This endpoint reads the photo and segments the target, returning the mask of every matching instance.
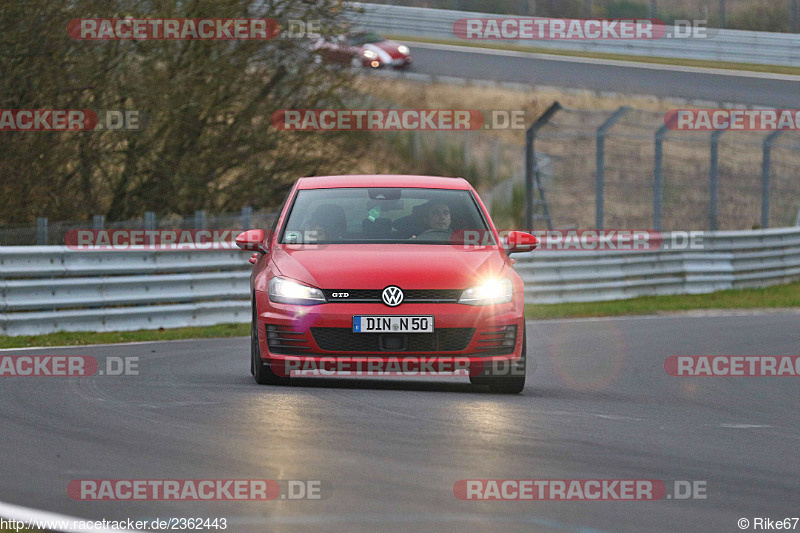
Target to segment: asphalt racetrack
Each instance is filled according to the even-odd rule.
[[[408,43],[413,47],[414,59],[413,71],[424,74],[483,80],[498,80],[539,85],[666,97],[674,97],[705,101],[710,104],[733,103],[794,109],[800,107],[800,77],[752,72],[724,71],[720,73],[688,67],[674,67],[667,65],[649,65],[633,62],[608,61],[574,57],[535,54],[457,46]]]
[[[501,397],[473,387],[466,378],[360,379],[304,378],[291,387],[256,386],[249,373],[249,338],[33,350],[5,350],[1,355],[76,354],[95,356],[103,369],[105,357],[139,357],[139,375],[116,377],[98,375],[82,378],[0,377],[0,417],[2,421],[0,501],[90,519],[226,517],[229,531],[580,531],[738,531],[737,519],[797,517],[800,512],[800,430],[798,377],[670,377],[663,364],[669,355],[797,355],[800,317],[791,313],[750,316],[633,318],[528,323],[528,354],[538,362],[522,395]],[[320,500],[228,501],[78,501],[67,496],[68,482],[81,479],[239,479],[320,480],[324,489]],[[461,501],[452,492],[458,479],[662,479],[670,492],[676,479],[705,482],[706,499],[643,501]]]

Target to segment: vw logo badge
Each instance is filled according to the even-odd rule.
[[[399,287],[395,286],[389,286],[384,289],[382,293],[382,300],[386,305],[391,307],[395,307],[399,305],[403,302],[404,296],[402,291]]]

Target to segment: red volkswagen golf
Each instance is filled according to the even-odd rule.
[[[271,232],[252,230],[240,234],[236,242],[242,249],[257,252],[251,279],[252,310],[251,371],[258,384],[284,384],[299,373],[315,370],[320,375],[358,375],[362,372],[407,375],[463,371],[473,383],[487,385],[495,393],[520,393],[525,385],[526,353],[522,279],[513,269],[509,254],[534,249],[539,241],[529,233],[511,232],[502,241],[476,191],[464,179],[420,176],[356,175],[299,179],[290,192]]]

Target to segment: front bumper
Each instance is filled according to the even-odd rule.
[[[407,303],[393,309],[382,304],[364,303],[330,303],[312,306],[283,305],[270,302],[266,293],[257,292],[259,341],[263,360],[273,366],[300,361],[315,365],[335,361],[376,361],[387,363],[406,360],[411,364],[433,359],[441,365],[451,363],[462,368],[465,362],[469,363],[470,373],[492,362],[517,361],[521,357],[524,326],[522,294],[515,295],[511,303],[486,306],[473,306],[451,303]],[[434,334],[396,334],[352,333],[352,320],[354,315],[401,316],[434,316]],[[330,342],[335,336],[339,344]],[[513,334],[513,344],[509,341]],[[369,340],[366,336],[376,336]]]
[[[387,67],[391,67],[397,69],[405,68],[412,64],[413,60],[411,56],[408,56],[404,58],[393,59],[389,62],[384,62],[379,59],[371,59],[362,58],[363,65],[366,67],[370,67],[376,69]]]

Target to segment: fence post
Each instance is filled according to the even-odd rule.
[[[194,229],[201,230],[206,229],[206,212],[203,210],[196,210],[194,216]]]
[[[105,216],[103,215],[93,215],[93,230],[102,230],[104,229],[105,221]]]
[[[154,231],[156,228],[156,217],[154,212],[146,211],[144,219],[144,230]]]
[[[526,132],[525,163],[526,216],[525,218],[526,230],[533,230],[533,207],[532,203],[534,184],[534,173],[536,164],[535,157],[535,139],[539,129],[549,122],[551,118],[563,107],[556,101],[542,114]]]
[[[650,0],[649,11],[649,18],[658,18],[658,15],[657,0]]]
[[[48,221],[47,217],[37,217],[36,222],[36,241],[37,245],[44,246],[48,245]]]
[[[720,24],[720,28],[727,28],[727,19],[726,0],[719,0],[719,10]]]
[[[493,182],[497,180],[498,169],[499,165],[499,142],[497,138],[493,138],[492,143],[492,147],[491,158],[490,162],[491,166],[490,175]]]
[[[241,221],[243,230],[247,230],[251,228],[252,207],[248,206],[244,206],[241,211]]]
[[[464,138],[463,148],[464,152],[464,169],[463,174],[467,174],[471,163],[471,151],[472,141],[471,132],[466,132]]]
[[[663,144],[664,138],[669,129],[668,125],[664,123],[657,131],[655,135],[654,177],[653,194],[653,229],[657,231],[662,231],[663,190]]]
[[[761,228],[765,229],[769,227],[769,204],[770,200],[769,187],[771,168],[771,152],[772,146],[782,132],[782,130],[778,130],[769,134],[765,139],[763,145],[762,172],[762,200],[761,223]]]
[[[596,152],[596,229],[603,229],[604,221],[604,161],[605,137],[608,132],[630,108],[626,106],[622,106],[609,117],[598,129],[596,135],[596,141],[597,145]]]
[[[718,190],[719,168],[719,140],[725,130],[718,130],[713,132],[710,139],[711,149],[711,154],[709,180],[709,211],[710,231],[718,231]]]
[[[800,21],[798,6],[798,0],[791,0],[791,33],[798,33],[798,26]]]

